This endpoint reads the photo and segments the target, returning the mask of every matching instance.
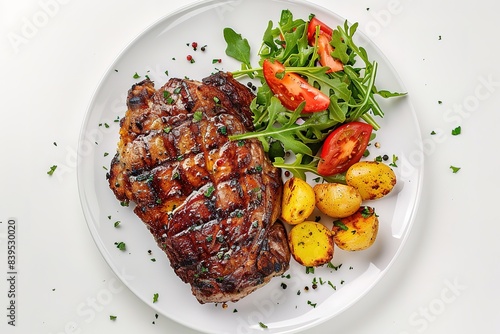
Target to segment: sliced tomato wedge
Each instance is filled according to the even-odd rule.
[[[284,107],[290,110],[295,110],[301,103],[305,101],[305,106],[302,112],[315,112],[325,110],[328,108],[330,101],[329,97],[319,90],[311,85],[303,78],[296,73],[286,72],[284,65],[277,61],[273,61],[266,59],[263,63],[263,75],[268,85],[275,96],[280,100]]]
[[[329,176],[345,172],[353,164],[360,161],[368,145],[373,128],[369,124],[357,121],[344,124],[332,131],[324,141],[320,154],[321,159],[318,164],[317,169],[319,174],[325,176]]]
[[[315,39],[316,27],[317,26],[321,27],[320,28],[320,33],[324,33],[330,40],[333,33],[333,29],[315,17],[314,17],[309,21],[308,28],[308,38],[309,44],[314,44]]]
[[[322,66],[330,67],[330,70],[327,71],[327,73],[341,71],[344,69],[343,63],[338,59],[332,57],[331,53],[335,50],[330,43],[330,39],[324,34],[320,33],[318,40],[318,49],[319,61]]]
[[[315,17],[313,17],[310,21],[308,25],[308,39],[309,45],[314,45],[315,39],[316,27],[319,26],[320,28],[318,39],[318,49],[319,61],[322,66],[326,66],[331,68],[326,73],[341,71],[344,69],[343,63],[338,59],[335,58],[331,55],[334,50],[333,46],[330,43],[333,33],[333,29]]]

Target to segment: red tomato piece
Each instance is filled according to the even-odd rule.
[[[333,58],[331,54],[334,50],[333,46],[330,43],[330,39],[324,33],[320,33],[318,40],[318,49],[319,61],[322,66],[330,67],[330,70],[327,71],[327,73],[341,71],[344,69],[343,63],[339,59]]]
[[[342,125],[329,134],[323,144],[320,155],[321,160],[319,162],[317,168],[319,174],[325,176],[329,176],[345,172],[353,164],[360,161],[368,145],[373,128],[369,124],[355,121],[348,123]]]
[[[329,38],[330,40],[333,33],[333,29],[315,17],[313,17],[310,21],[308,25],[308,40],[310,44],[314,43],[316,30],[316,26],[320,26],[320,32],[326,34]]]
[[[311,85],[302,77],[295,73],[286,72],[284,65],[277,61],[272,62],[266,58],[263,63],[263,75],[268,85],[275,96],[280,100],[284,107],[290,110],[295,110],[301,103],[305,101],[305,106],[302,112],[313,112],[325,110],[328,108],[330,101],[329,97],[319,90]]]

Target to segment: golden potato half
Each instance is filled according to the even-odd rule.
[[[322,265],[330,262],[333,257],[334,251],[333,233],[325,226],[323,224],[311,221],[305,221],[294,226],[289,233],[289,244],[292,255],[297,262],[308,267],[313,267]]]
[[[376,239],[378,232],[379,221],[374,209],[368,206],[364,206],[359,208],[356,213],[348,217],[346,217],[334,222],[332,230],[334,231],[334,243],[340,248],[347,251],[357,251],[367,249],[373,244]]]

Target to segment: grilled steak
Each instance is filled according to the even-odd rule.
[[[282,184],[280,173],[270,162],[258,139],[231,141],[227,136],[253,130],[252,115],[249,106],[254,94],[228,74],[220,72],[205,78],[201,82],[183,79],[171,79],[157,91],[149,79],[133,85],[128,94],[127,102],[128,110],[120,122],[120,138],[108,177],[109,185],[119,201],[135,203],[134,211],[148,227],[160,248],[164,250],[176,274],[185,282],[190,284],[194,295],[200,303],[237,301],[268,282],[273,277],[287,271],[290,258],[285,229],[277,219],[280,211]]]

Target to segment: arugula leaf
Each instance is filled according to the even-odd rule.
[[[251,67],[250,60],[250,46],[247,39],[243,38],[240,34],[236,33],[232,28],[225,28],[223,31],[224,38],[227,44],[226,53],[229,56],[241,62],[249,68]]]

